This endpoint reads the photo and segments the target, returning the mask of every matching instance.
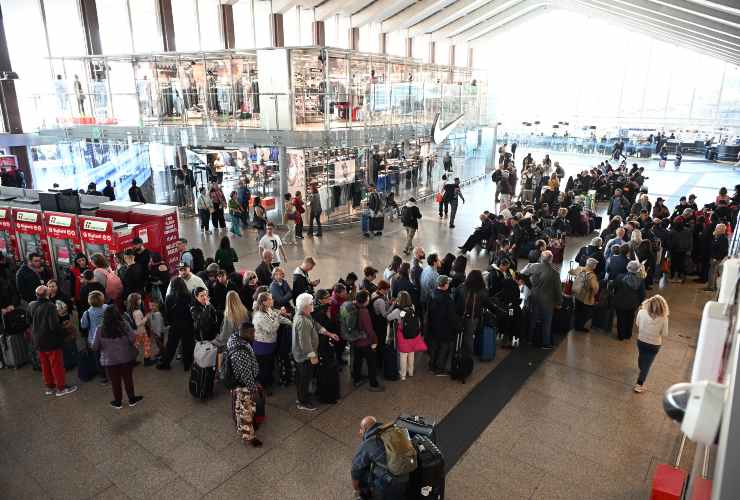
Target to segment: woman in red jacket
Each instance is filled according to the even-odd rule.
[[[292,201],[296,209],[295,212],[295,237],[299,239],[303,239],[302,231],[303,229],[303,222],[302,215],[305,211],[305,208],[303,200],[301,191],[296,191],[295,196]]]

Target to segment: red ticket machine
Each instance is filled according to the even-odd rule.
[[[69,276],[69,271],[74,265],[75,255],[82,252],[77,216],[68,213],[52,212],[45,211],[43,213],[54,276],[59,280],[59,285],[63,292],[70,295],[69,280],[64,279]]]
[[[12,220],[12,210],[8,207],[0,207],[0,251],[5,257],[17,262],[19,257],[16,245],[16,240],[14,226]]]
[[[138,230],[146,248],[161,255],[163,259],[167,264],[172,274],[176,273],[179,255],[176,247],[176,243],[179,237],[179,230],[177,214],[177,208],[173,206],[153,204],[142,204],[132,208],[129,218],[131,223],[141,224]]]
[[[12,217],[16,235],[16,239],[19,261],[24,261],[29,253],[37,253],[41,255],[44,261],[45,265],[50,266],[51,261],[42,213],[40,210],[25,208],[12,208]]]
[[[116,223],[112,219],[89,216],[79,216],[79,228],[81,243],[85,254],[89,256],[99,253],[105,256],[108,260],[112,268],[116,268],[116,262],[115,255],[133,246],[132,241],[137,234],[137,225]]]
[[[112,201],[101,203],[96,213],[96,217],[110,218],[117,222],[125,223],[134,222],[130,220],[130,214],[133,208],[143,204],[138,202],[133,202],[125,200],[116,200]]]

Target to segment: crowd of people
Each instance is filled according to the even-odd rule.
[[[232,395],[232,410],[238,435],[250,446],[262,446],[257,432],[265,402],[279,386],[295,385],[297,410],[315,412],[317,403],[334,403],[341,398],[338,372],[348,366],[354,387],[382,393],[385,380],[408,380],[419,366],[417,353],[425,352],[428,369],[437,376],[452,376],[454,354],[472,359],[484,324],[503,335],[502,346],[511,349],[528,343],[548,350],[572,327],[578,332],[588,332],[586,325],[609,332],[615,316],[618,340],[629,340],[638,325],[639,376],[633,390],[643,393],[647,374],[668,329],[669,306],[661,295],[648,296],[648,291],[695,275],[711,291],[716,290],[720,264],[728,254],[729,236],[740,205],[740,185],[731,196],[723,187],[714,201],[699,208],[695,196],[683,197],[671,211],[660,196],[651,201],[642,167],[603,163],[566,180],[564,168],[547,156],[537,163],[528,153],[519,171],[505,147],[492,179],[496,187],[495,208],[480,215],[481,224],[455,254],[430,253],[412,243],[422,214],[412,197],[399,212],[406,234],[403,257],[396,255],[382,271],[370,266],[325,285],[313,277],[317,261],[307,255],[294,270],[287,269],[284,245],[303,237],[303,213],[310,212],[308,233],[321,236],[320,201],[313,185],[306,208],[300,192],[285,197],[285,237],[280,237],[255,198],[250,218],[258,231],[259,262],[242,263],[226,234],[212,258],[182,239],[177,242],[180,261],[174,278],[160,256],[147,250],[141,238],[112,262],[104,255],[77,255],[67,278],[54,280],[39,255],[31,253],[13,276],[11,263],[0,261],[0,305],[6,327],[27,317],[31,361],[42,373],[47,395],[66,396],[78,388],[67,383],[67,370],[77,365],[80,380],[88,381],[95,377],[112,388],[111,408],[122,409],[124,388],[129,406],[136,406],[143,398],[134,388],[135,365],[167,370],[180,358],[185,372],[196,364],[196,343],[208,342],[219,351],[215,368]],[[226,199],[217,182],[195,200],[204,232],[224,227],[224,210],[229,209],[235,237],[250,219],[249,196],[241,188]],[[465,202],[458,179],[442,182],[438,199],[440,219],[449,214],[449,226],[454,227],[458,198]],[[559,269],[567,237],[592,235],[600,232],[580,249],[564,283]],[[467,254],[477,246],[489,253],[489,267],[469,270]],[[595,210],[597,198],[606,201],[609,220],[604,225]]]

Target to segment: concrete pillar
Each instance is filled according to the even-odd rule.
[[[387,54],[387,34],[385,33],[380,33],[379,36],[379,50],[380,54]]]
[[[450,45],[449,48],[449,60],[448,65],[452,67],[456,66],[455,65],[455,45]]]
[[[18,103],[15,87],[14,79],[4,79],[0,81],[0,111],[5,132],[13,134],[18,134],[23,133],[22,123]],[[2,11],[0,6],[0,73],[4,73],[9,76],[12,71],[4,25],[4,21]],[[20,170],[24,173],[28,187],[32,187],[32,179],[30,169],[28,146],[11,146],[9,152],[17,157]]]
[[[312,21],[312,35],[313,45],[321,47],[326,47],[325,34],[325,26],[324,21]]]
[[[429,61],[431,64],[435,64],[436,60],[435,51],[436,53],[435,43],[434,41],[430,41],[429,43],[428,41],[428,47]]]
[[[156,4],[162,39],[163,52],[176,52],[174,24],[171,0],[156,0]]]
[[[235,49],[235,34],[234,27],[233,6],[230,4],[218,4],[219,14],[224,45],[224,49]]]
[[[280,144],[279,149],[279,156],[278,160],[279,170],[279,200],[276,200],[276,208],[278,212],[278,221],[282,221],[284,217],[284,197],[287,192],[288,194],[288,174],[290,163],[286,146]]]
[[[360,31],[358,27],[353,27],[349,29],[349,50],[359,51]]]
[[[97,55],[102,54],[102,50],[98,19],[97,8],[95,0],[79,0],[79,6],[82,18],[87,52],[88,55]]]
[[[468,55],[467,66],[468,68],[472,68],[473,66],[473,61],[474,51],[473,47],[469,47],[471,48],[468,48]]]
[[[270,27],[271,43],[271,47],[284,47],[284,38],[283,19],[283,15],[278,13],[271,13],[269,16]]]
[[[409,37],[408,36],[405,40],[405,56],[409,58],[413,57],[413,38]]]

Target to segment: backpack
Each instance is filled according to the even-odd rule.
[[[28,318],[25,310],[18,308],[16,308],[2,315],[3,326],[4,328],[4,333],[8,335],[24,333],[29,326]]]
[[[234,372],[231,359],[232,351],[228,350],[225,356],[223,356],[219,374],[222,382],[225,388],[230,390],[239,387],[239,382]]]
[[[191,272],[195,274],[204,270],[205,268],[205,258],[203,252],[200,248],[192,248],[188,250],[192,257],[192,261]]]
[[[394,476],[399,476],[413,472],[417,469],[417,453],[411,441],[408,430],[400,427],[392,423],[382,426],[378,432],[379,437],[383,444],[386,454],[386,469]]]
[[[404,206],[401,211],[401,221],[404,226],[410,226],[414,224],[415,218],[411,212],[410,206]]]
[[[356,305],[350,301],[343,303],[340,309],[340,323],[341,335],[346,341],[351,342],[364,338],[364,333],[359,330],[358,325],[358,311]]]
[[[116,301],[122,298],[123,292],[123,284],[119,276],[115,273],[109,270],[106,271],[106,280],[105,293],[106,297],[110,300]]]
[[[576,277],[573,283],[572,288],[573,292],[578,295],[582,294],[589,288],[588,275],[588,271],[581,271]]]
[[[402,334],[404,339],[413,339],[419,335],[420,328],[421,326],[419,316],[415,314],[414,308],[409,308],[404,310],[405,313],[402,319]]]

